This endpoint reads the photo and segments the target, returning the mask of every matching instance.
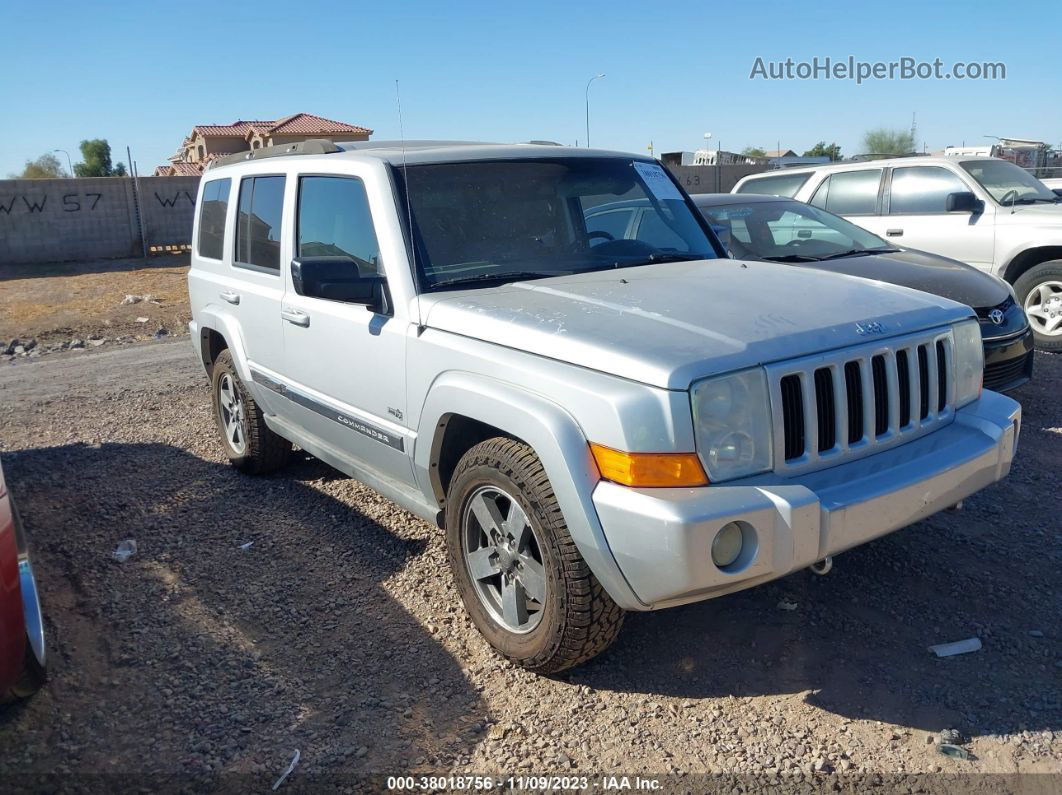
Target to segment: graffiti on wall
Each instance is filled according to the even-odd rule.
[[[43,213],[47,207],[49,195],[11,194],[6,200],[0,197],[0,214],[9,215]],[[105,194],[98,192],[89,192],[79,193],[75,192],[61,195],[59,207],[63,213],[75,213],[96,210]],[[154,192],[154,197],[160,206],[166,208],[174,207],[184,200],[194,208],[196,200],[189,190],[180,190],[171,195]]]

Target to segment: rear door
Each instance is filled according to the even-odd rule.
[[[834,171],[815,187],[809,203],[815,206],[841,216],[884,238],[884,222],[880,214],[882,185],[884,173],[884,168],[868,168],[846,171]]]
[[[283,338],[279,314],[284,288],[280,266],[280,250],[282,243],[282,211],[285,177],[276,175],[210,178],[204,177],[200,198],[189,286],[195,312],[206,311],[232,322],[241,338],[238,343],[252,366],[272,370],[281,369],[283,361]],[[270,411],[276,412],[277,400],[257,389],[254,393]]]
[[[913,165],[892,168],[885,196],[884,232],[881,236],[898,245],[928,251],[959,260],[985,270],[991,270],[994,257],[994,206],[988,201],[983,213],[951,212],[946,211],[947,195],[957,192],[973,192],[973,188],[952,170],[938,165]]]

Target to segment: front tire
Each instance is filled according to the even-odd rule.
[[[1036,348],[1050,352],[1062,352],[1062,260],[1054,260],[1039,264],[1025,272],[1014,284],[1015,294],[1023,307],[1033,330]]]
[[[499,436],[480,443],[466,453],[456,467],[448,493],[446,515],[446,537],[451,569],[460,595],[475,625],[495,650],[513,662],[536,673],[552,674],[579,664],[599,654],[614,641],[622,625],[624,612],[607,594],[592,573],[572,540],[542,464],[528,445]]]
[[[239,377],[230,352],[226,349],[219,354],[214,364],[212,374],[212,392],[215,417],[227,457],[234,467],[249,474],[264,474],[277,470],[288,461],[292,448],[291,443],[271,430],[265,422],[263,413]]]

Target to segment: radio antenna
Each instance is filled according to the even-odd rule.
[[[412,260],[414,278],[417,278],[415,243],[413,235],[412,219],[410,197],[410,185],[408,181],[408,173],[406,159],[404,132],[399,85],[399,80],[395,78],[395,84],[398,116],[400,131],[400,138],[402,158],[402,167],[405,199],[407,214],[407,227],[410,240],[410,253]]]

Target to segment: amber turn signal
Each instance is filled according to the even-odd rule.
[[[696,453],[628,453],[590,443],[591,452],[602,478],[622,485],[634,487],[696,487],[708,485],[709,481]]]

